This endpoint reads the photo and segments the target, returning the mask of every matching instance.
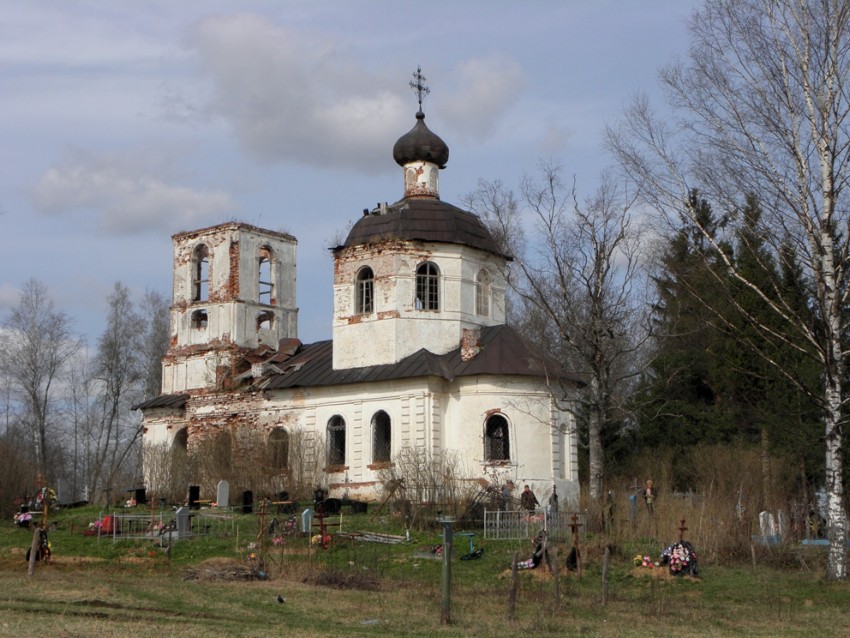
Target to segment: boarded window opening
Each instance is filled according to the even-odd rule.
[[[281,471],[289,468],[289,454],[290,442],[289,434],[284,428],[274,428],[269,435],[269,448],[271,464],[273,470]]]
[[[476,282],[476,314],[480,316],[488,317],[490,313],[491,280],[488,272],[482,269],[478,274]]]

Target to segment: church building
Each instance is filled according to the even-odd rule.
[[[142,404],[147,489],[156,491],[159,478],[151,450],[184,450],[190,459],[202,449],[215,449],[204,475],[188,477],[194,482],[228,479],[235,490],[293,491],[296,483],[326,490],[330,496],[366,500],[382,499],[390,475],[416,481],[404,472],[411,459],[449,463],[455,479],[476,483],[530,485],[543,503],[555,486],[565,506],[578,504],[577,438],[572,410],[579,381],[526,342],[505,322],[506,274],[511,257],[505,254],[477,216],[439,199],[439,173],[448,163],[449,147],[426,126],[421,104],[413,128],[397,140],[392,155],[403,171],[403,198],[363,212],[342,244],[332,249],[334,270],[332,340],[303,344],[297,339],[296,238],[234,221],[173,236],[173,291],[169,349],[162,362],[162,394]],[[202,472],[200,463],[190,464],[191,472]]]

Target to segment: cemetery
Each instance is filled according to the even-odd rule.
[[[729,522],[708,516],[711,505],[697,495],[660,494],[652,511],[623,494],[613,502],[617,515],[605,531],[589,511],[520,510],[514,503],[482,498],[473,517],[469,503],[443,504],[445,511],[411,525],[411,506],[402,496],[369,504],[330,498],[319,488],[308,498],[291,498],[289,494],[231,494],[228,481],[219,481],[215,493],[206,494],[189,485],[185,503],[171,504],[138,488],[111,508],[60,502],[62,490],[45,490],[0,527],[0,590],[5,624],[21,636],[34,616],[47,627],[58,627],[72,615],[77,632],[113,631],[124,615],[142,623],[141,635],[230,635],[239,629],[233,615],[252,622],[252,635],[273,635],[283,617],[298,628],[297,635],[373,635],[519,635],[540,630],[568,633],[579,624],[588,634],[606,636],[657,635],[681,624],[676,635],[737,635],[741,624],[766,628],[761,635],[809,635],[809,629],[836,636],[834,622],[845,628],[847,583],[825,583],[821,576],[825,553],[815,538],[797,538],[795,523],[786,511],[760,512],[745,545],[732,554],[719,532]],[[142,605],[135,601],[139,591],[154,603]],[[35,547],[40,554],[30,562],[28,552]],[[98,594],[86,592],[96,581]]]

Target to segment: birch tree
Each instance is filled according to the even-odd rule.
[[[169,300],[158,292],[147,290],[140,303],[140,313],[143,317],[145,328],[141,346],[142,358],[144,369],[144,399],[156,397],[161,393],[162,377],[162,358],[167,352],[170,334],[170,327]]]
[[[80,347],[80,341],[72,335],[68,315],[56,309],[45,284],[31,278],[23,285],[19,302],[10,312],[4,323],[5,330],[0,334],[0,363],[4,376],[10,380],[13,400],[21,405],[21,420],[26,424],[32,441],[37,473],[49,480],[51,438],[59,429],[55,416],[57,404],[60,399],[59,384],[62,373]]]
[[[108,300],[109,310],[106,329],[99,339],[97,353],[93,362],[93,376],[98,385],[97,410],[97,424],[92,442],[94,455],[89,480],[89,487],[92,494],[99,488],[110,488],[113,479],[120,471],[121,464],[139,435],[137,417],[131,412],[131,405],[141,397],[145,368],[142,357],[142,339],[144,324],[141,316],[137,313],[128,288],[117,282]]]
[[[756,193],[763,209],[758,232],[777,260],[782,260],[782,245],[790,248],[811,291],[813,313],[803,314],[776,288],[768,290],[739,270],[730,258],[723,263],[732,281],[749,289],[781,322],[781,330],[749,316],[763,340],[781,342],[816,360],[822,372],[821,393],[815,397],[822,412],[826,475],[824,479],[830,547],[826,577],[845,580],[847,574],[843,471],[843,429],[846,421],[847,313],[850,255],[850,203],[847,190],[850,132],[850,97],[847,84],[850,61],[850,0],[708,0],[690,21],[691,49],[686,59],[661,71],[661,80],[677,119],[657,117],[645,99],[638,98],[626,113],[622,126],[609,129],[608,140],[624,169],[639,185],[646,202],[674,225],[683,218],[698,225],[695,212],[687,203],[687,192],[696,187],[735,223],[734,212],[746,193]],[[719,240],[710,228],[697,226],[708,242],[717,245]],[[813,391],[798,379],[792,379],[803,393]],[[747,313],[739,306],[731,311]]]

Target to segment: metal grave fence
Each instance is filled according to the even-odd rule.
[[[549,539],[563,541],[568,541],[572,539],[572,524],[574,515],[579,526],[578,530],[580,540],[584,540],[585,536],[586,522],[584,514],[575,512],[561,512],[551,513],[541,508],[532,512],[526,511],[500,511],[484,510],[484,539],[494,540],[530,539],[543,529],[547,530]]]
[[[152,539],[164,542],[199,536],[213,535],[230,536],[235,534],[236,524],[234,515],[225,513],[213,513],[193,511],[184,515],[179,511],[165,511],[140,515],[120,513],[112,515],[109,529],[100,531],[99,537],[111,537],[113,541]]]

